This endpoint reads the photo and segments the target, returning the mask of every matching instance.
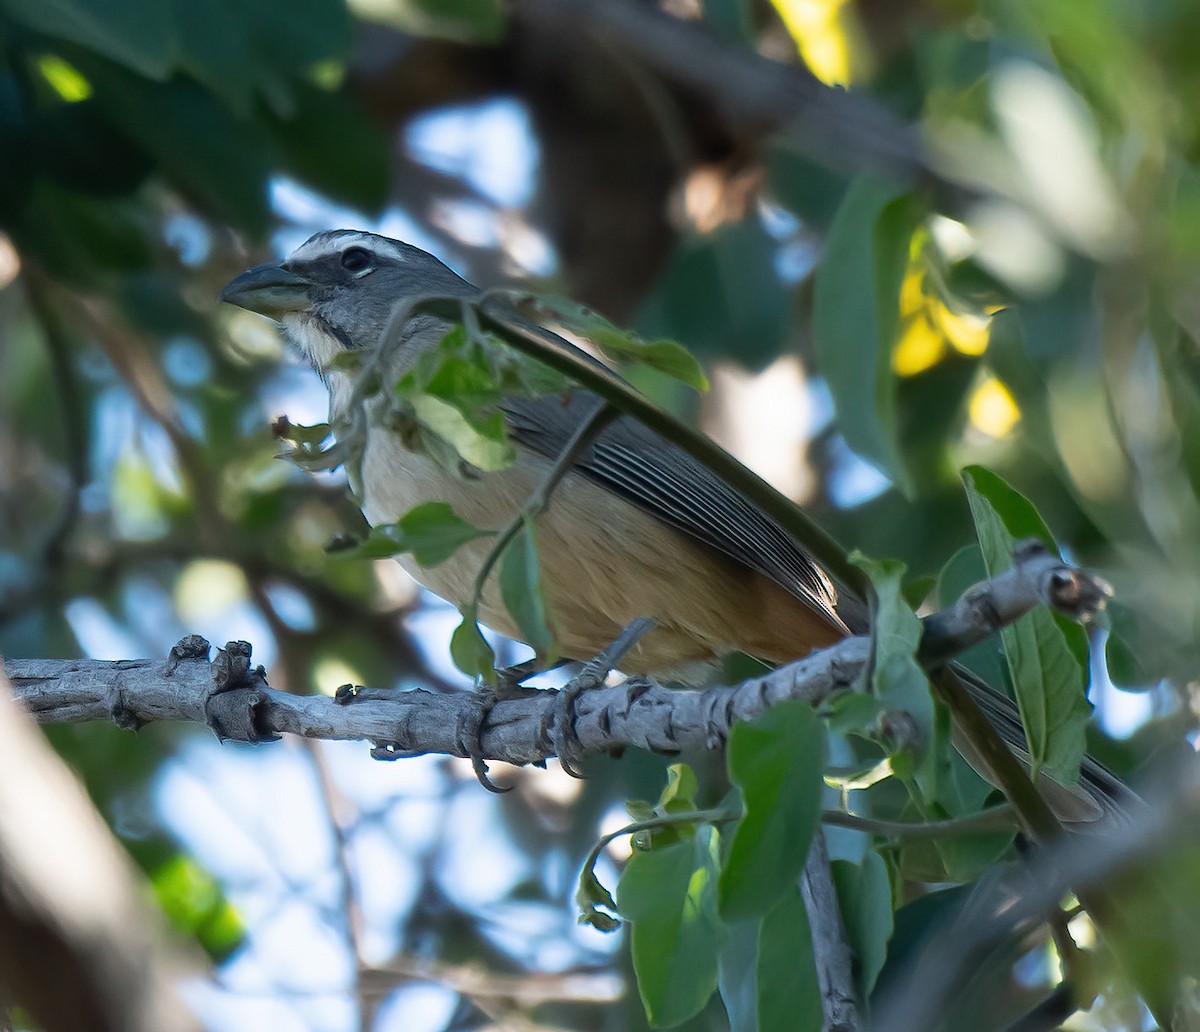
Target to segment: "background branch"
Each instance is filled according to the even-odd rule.
[[[200,973],[203,965],[167,936],[160,914],[146,903],[142,880],[77,781],[48,745],[21,708],[13,704],[7,680],[0,673],[0,999],[21,1005],[45,1032],[188,1032],[200,1026],[175,995],[175,986],[186,973]]]

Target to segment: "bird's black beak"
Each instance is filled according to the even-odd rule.
[[[250,311],[276,319],[288,312],[307,310],[311,305],[310,289],[312,285],[308,280],[278,265],[268,263],[254,267],[238,276],[225,286],[221,294],[221,300]]]

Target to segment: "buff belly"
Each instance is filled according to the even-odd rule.
[[[739,649],[772,660],[793,658],[838,636],[808,608],[774,583],[683,535],[580,475],[568,475],[554,491],[549,509],[538,520],[539,555],[549,617],[565,656],[588,660],[611,642],[636,617],[651,617],[656,626],[621,665],[627,673],[652,673],[692,680],[716,658]],[[373,525],[393,521],[416,506],[429,501],[445,501],[464,520],[487,530],[505,528],[544,477],[551,463],[541,457],[523,451],[514,467],[472,478],[454,475],[426,456],[403,448],[394,433],[372,432],[363,457],[361,501],[364,514]],[[398,559],[421,585],[460,608],[472,599],[477,576],[494,540],[483,538],[467,543],[445,562],[425,568],[406,555]],[[501,603],[494,575],[484,589],[480,620],[504,635],[520,640],[521,634]]]

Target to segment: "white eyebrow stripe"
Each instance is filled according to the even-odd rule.
[[[317,233],[298,248],[289,256],[288,261],[311,262],[340,253],[349,247],[356,246],[361,247],[381,257],[403,262],[404,255],[400,248],[392,241],[387,238],[366,232],[347,230],[336,230]]]

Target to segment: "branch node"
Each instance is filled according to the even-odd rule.
[[[962,595],[962,600],[976,622],[990,633],[997,631],[1005,622],[992,597],[992,581],[985,581],[968,588]]]
[[[163,675],[168,677],[172,676],[181,663],[186,660],[202,660],[206,662],[209,660],[210,644],[206,639],[197,634],[190,634],[183,637],[173,645],[169,653],[163,669]]]
[[[269,699],[262,689],[268,687],[264,666],[260,665],[252,669],[250,665],[252,646],[246,641],[231,641],[218,651],[211,664],[213,682],[204,706],[206,722],[220,741],[233,740],[249,744],[258,744],[280,740],[280,736],[269,728],[262,716],[261,708]]]
[[[1042,539],[1035,537],[1029,537],[1014,542],[1012,556],[1015,565],[1019,565],[1037,558],[1050,555],[1050,550]]]
[[[120,682],[116,683],[114,694],[114,699],[110,708],[111,717],[114,723],[119,729],[127,731],[137,731],[148,722],[137,715],[136,711],[125,703],[124,694],[120,686]]]
[[[1104,609],[1113,592],[1111,585],[1100,577],[1075,568],[1059,567],[1049,573],[1045,596],[1049,604],[1078,622],[1085,622],[1093,618]]]
[[[912,716],[904,710],[888,710],[878,716],[877,725],[879,733],[889,745],[889,751],[916,750],[921,744],[923,737],[921,730]]]

